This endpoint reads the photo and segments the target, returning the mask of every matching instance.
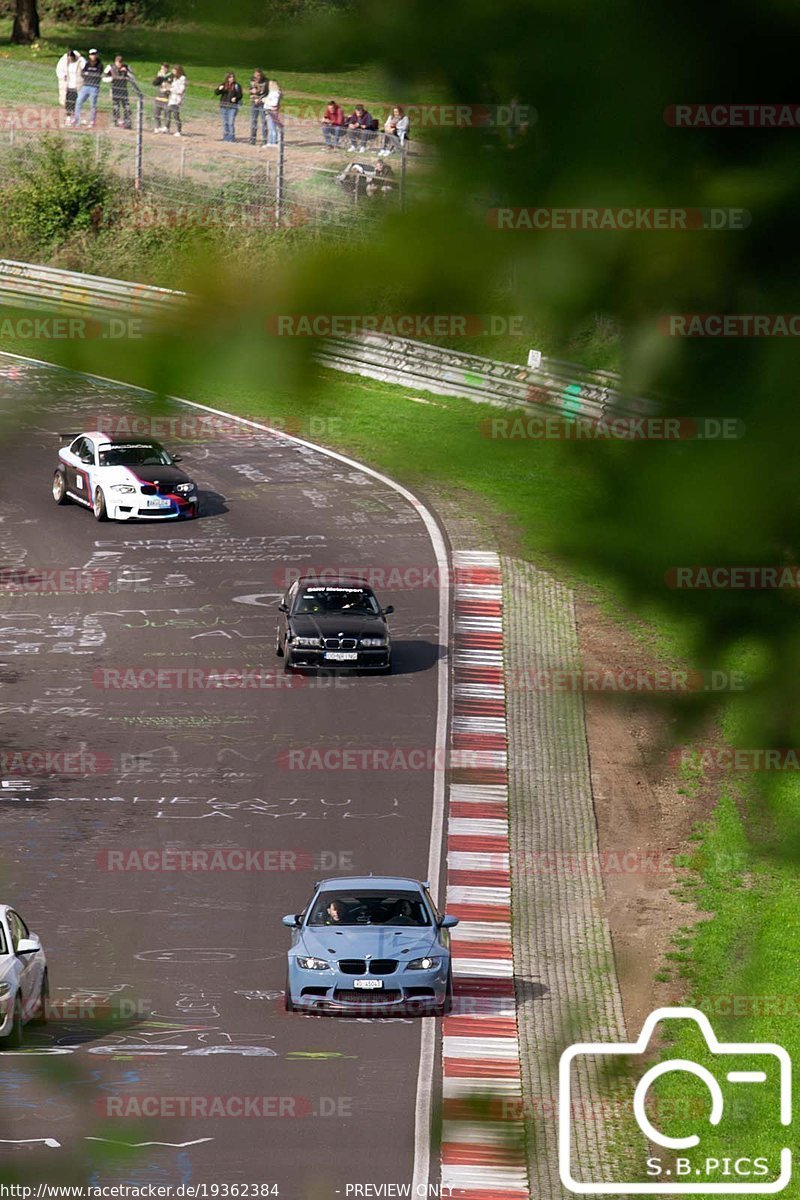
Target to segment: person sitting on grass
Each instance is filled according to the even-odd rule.
[[[377,129],[377,121],[374,121],[371,115],[362,104],[358,104],[346,122],[350,137],[349,150],[354,152],[359,151],[364,152],[367,148],[367,143],[371,138],[373,129]]]
[[[394,153],[395,149],[401,148],[409,136],[409,119],[401,106],[394,106],[384,126],[383,148],[378,152],[380,157],[386,157]]]
[[[379,192],[386,193],[392,191],[394,173],[389,165],[383,159],[376,163],[350,162],[336,178],[336,182],[340,184],[345,192],[358,194],[363,190],[369,195],[373,195]]]
[[[334,100],[330,100],[325,108],[322,119],[322,129],[324,142],[327,147],[333,149],[337,148],[344,124],[344,114],[342,109]]]
[[[215,95],[220,96],[220,109],[222,124],[222,140],[228,142],[235,142],[235,120],[243,99],[243,91],[233,72],[229,72],[225,77],[222,84],[215,89]]]

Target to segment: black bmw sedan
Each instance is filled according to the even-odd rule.
[[[394,611],[392,605],[382,609],[371,587],[358,579],[341,579],[323,583],[311,578],[301,578],[290,587],[279,606],[275,652],[283,658],[286,672],[296,668],[347,668],[388,673],[391,669],[391,641],[385,617]]]

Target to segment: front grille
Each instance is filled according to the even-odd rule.
[[[171,516],[175,508],[171,507],[170,508],[158,509],[141,508],[137,510],[137,515],[143,517],[164,517]]]
[[[173,489],[172,485],[164,483],[159,483],[158,485],[150,484],[143,484],[140,489],[142,494],[147,495],[167,495],[172,493]]]
[[[433,988],[427,987],[408,987],[406,990],[406,996],[408,999],[417,998],[423,998],[427,997],[431,998],[435,996],[435,992]]]
[[[396,971],[398,964],[397,960],[385,960],[375,959],[370,964],[370,973],[374,975],[388,975]]]
[[[360,1003],[365,1005],[377,1003],[387,1003],[399,1001],[402,997],[402,991],[398,989],[384,989],[373,991],[357,989],[337,989],[334,993],[334,1000],[350,1003]]]
[[[355,650],[357,647],[357,640],[354,638],[324,638],[324,647],[328,650]]]
[[[364,960],[340,960],[338,965],[341,972],[346,974],[359,975],[364,974],[366,970],[366,964]]]

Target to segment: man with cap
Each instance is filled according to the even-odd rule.
[[[83,69],[83,83],[79,91],[75,107],[74,122],[76,126],[80,123],[80,116],[84,104],[88,99],[90,106],[90,127],[94,127],[95,123],[100,84],[103,74],[103,65],[100,59],[98,49],[89,49],[88,58]]]

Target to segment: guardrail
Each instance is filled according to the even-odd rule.
[[[437,394],[462,397],[497,407],[553,411],[570,418],[581,417],[594,421],[614,416],[646,415],[656,410],[655,402],[622,393],[618,375],[542,357],[538,370],[412,340],[375,333],[359,333],[325,340],[315,356],[321,364],[334,369]],[[158,287],[9,260],[0,260],[0,303],[22,303],[27,307],[102,315],[115,311],[154,317],[191,305],[191,295]]]

